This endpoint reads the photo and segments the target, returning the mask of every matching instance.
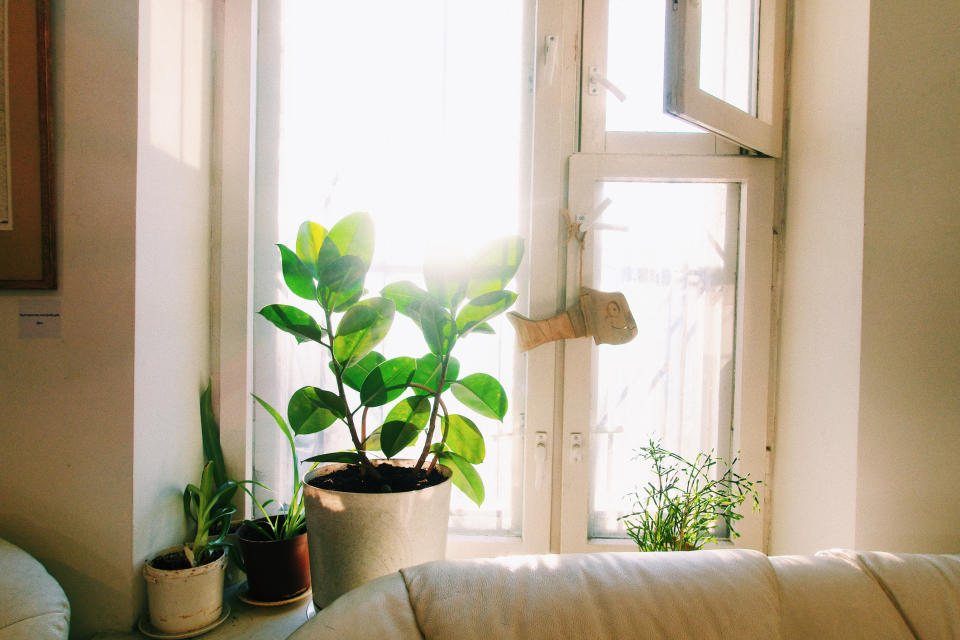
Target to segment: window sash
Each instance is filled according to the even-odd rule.
[[[594,210],[597,182],[613,180],[740,182],[741,200],[736,311],[732,451],[740,451],[740,473],[749,472],[753,478],[763,478],[766,466],[772,253],[773,247],[772,227],[774,160],[740,157],[655,156],[595,154],[578,154],[570,160],[570,215]],[[567,340],[563,360],[578,365],[565,367],[563,395],[564,403],[562,434],[563,441],[560,552],[577,552],[630,549],[633,541],[604,539],[592,540],[588,537],[591,453],[590,429],[596,345],[590,340]],[[764,549],[762,518],[768,516],[762,504],[760,515],[745,508],[736,530],[742,535],[728,546]],[[590,287],[594,260],[588,231],[583,260],[583,283]],[[579,287],[579,264],[571,259],[567,273],[567,292],[576,292]],[[580,434],[581,452],[578,462],[572,454],[573,434]]]
[[[667,18],[664,90],[664,107],[666,111],[715,133],[744,147],[772,157],[780,157],[782,150],[786,11],[786,0],[760,0],[757,83],[757,116],[753,116],[713,96],[700,88],[700,66],[702,17],[701,3],[688,0],[667,0]]]

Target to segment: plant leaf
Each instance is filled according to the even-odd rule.
[[[445,444],[450,450],[460,455],[468,462],[475,464],[483,463],[485,456],[485,445],[483,436],[479,429],[473,421],[466,417],[458,414],[450,414],[447,423]]]
[[[321,225],[308,220],[303,222],[300,226],[298,230],[296,242],[296,255],[306,266],[310,268],[315,277],[318,275],[317,260],[322,246],[327,234],[326,229]]]
[[[334,356],[340,365],[347,368],[358,362],[383,340],[392,325],[395,307],[393,302],[384,298],[370,298],[359,302],[350,307],[341,319],[333,343]]]
[[[337,222],[328,232],[328,236],[336,246],[342,256],[355,256],[363,262],[365,270],[369,268],[374,250],[374,228],[373,221],[367,213],[357,212],[348,215]]]
[[[324,463],[325,462],[341,462],[351,464],[357,464],[361,458],[358,453],[349,451],[340,451],[342,452],[325,453],[305,459],[304,462]]]
[[[208,385],[201,395],[200,400],[200,410],[202,445],[205,460],[210,461],[213,465],[215,481],[218,485],[227,481],[226,468],[220,441],[220,429],[213,411],[212,402],[212,384],[208,379]]]
[[[400,281],[386,286],[381,292],[382,296],[393,301],[396,307],[396,311],[412,319],[419,325],[420,306],[423,301],[429,297],[428,293],[413,283],[408,281]]]
[[[319,325],[314,318],[307,313],[294,306],[281,304],[273,304],[260,309],[259,314],[271,322],[278,328],[294,336],[298,343],[309,341],[320,342],[326,333]]]
[[[474,330],[477,326],[498,315],[514,304],[518,294],[505,290],[497,290],[484,294],[472,299],[459,313],[456,321],[458,334],[464,335]]]
[[[474,327],[470,333],[473,334],[491,334],[491,335],[496,333],[494,329],[489,323],[483,322]]]
[[[433,354],[442,355],[449,352],[453,345],[452,333],[453,323],[447,310],[443,309],[435,300],[427,298],[420,306],[420,328],[428,347]]]
[[[438,382],[441,370],[441,360],[437,355],[430,353],[421,358],[416,361],[416,372],[411,382],[419,384],[429,388],[435,390]],[[456,358],[450,357],[445,378],[444,390],[450,387],[451,382],[455,380],[459,374],[460,363]],[[418,395],[428,395],[427,391],[417,388],[413,388],[413,392]]]
[[[292,395],[288,405],[288,418],[293,431],[297,435],[315,433],[325,429],[338,419],[344,418],[346,414],[346,407],[342,399],[334,393],[310,386],[305,386],[298,390]]]
[[[451,451],[444,451],[437,453],[437,460],[452,470],[452,483],[479,507],[483,502],[485,497],[485,490],[481,477],[472,464],[461,456]]]
[[[424,266],[423,275],[427,290],[434,300],[442,307],[452,310],[456,308],[465,297],[467,289],[467,276],[463,264],[450,259],[428,261]]]
[[[431,413],[431,404],[428,398],[419,396],[412,396],[398,402],[388,414],[380,431],[380,441],[381,449],[387,458],[391,458],[416,440],[419,434],[426,425]]]
[[[312,301],[316,300],[316,288],[313,275],[309,267],[300,260],[295,253],[282,244],[278,244],[281,256],[283,278],[287,286],[295,295]]]
[[[375,368],[386,360],[383,355],[375,351],[371,351],[358,362],[344,370],[343,375],[343,383],[356,391],[360,391],[362,385],[368,374]],[[330,361],[328,365],[331,371],[336,375],[334,362]]]
[[[471,409],[486,417],[502,421],[507,411],[507,395],[500,383],[490,375],[482,373],[475,373],[455,382],[451,386],[452,393],[459,401]]]
[[[473,299],[486,293],[503,289],[515,275],[522,261],[524,253],[524,240],[518,236],[513,236],[498,239],[479,251],[469,263],[471,269],[466,291],[467,298]]]
[[[344,311],[348,305],[356,301],[362,294],[364,280],[366,273],[366,266],[360,258],[350,255],[346,255],[335,259],[325,266],[320,275],[317,283],[318,291],[317,296],[319,301],[324,308],[336,312]]]
[[[372,371],[365,379],[360,390],[360,403],[365,406],[372,407],[383,405],[399,397],[414,376],[417,365],[415,359],[408,357],[398,357],[384,362]]]

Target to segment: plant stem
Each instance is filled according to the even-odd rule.
[[[429,427],[425,444],[416,464],[416,468],[422,470],[431,445],[436,425],[436,418],[441,401],[440,397],[444,387],[449,359],[449,354],[443,354],[441,357],[441,370],[436,390],[434,392],[434,401],[429,422]]]

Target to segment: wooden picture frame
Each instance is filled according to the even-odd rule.
[[[50,23],[49,0],[0,0],[0,289],[56,289],[57,283],[53,173],[53,128],[51,90]]]

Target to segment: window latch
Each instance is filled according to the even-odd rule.
[[[600,94],[600,87],[603,87],[621,102],[624,102],[627,98],[626,94],[600,73],[599,67],[595,66],[589,67],[588,93],[592,96],[596,96]]]

